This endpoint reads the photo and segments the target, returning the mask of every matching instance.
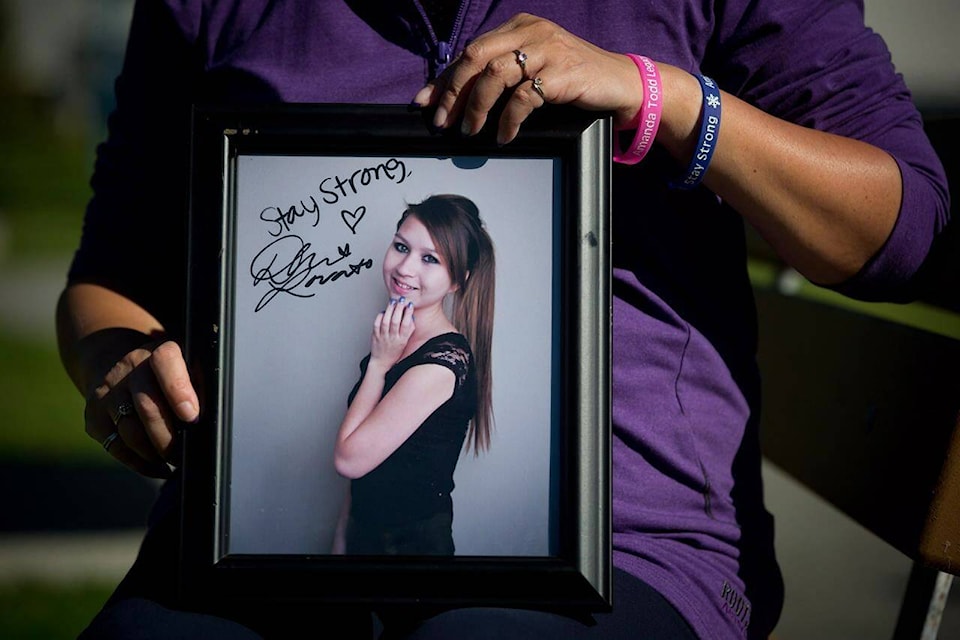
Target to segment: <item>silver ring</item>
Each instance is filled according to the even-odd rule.
[[[546,101],[542,88],[543,80],[538,76],[532,80],[532,85],[534,90],[538,93],[540,97]]]
[[[104,450],[108,452],[110,448],[118,437],[119,437],[119,433],[115,431],[106,436],[101,443]]]
[[[120,419],[133,413],[134,408],[131,402],[122,402],[117,406],[115,414],[111,416],[111,418],[115,426],[119,423]]]
[[[526,61],[528,58],[527,54],[519,50],[514,50],[513,52],[516,57],[516,62],[525,73],[526,65]]]

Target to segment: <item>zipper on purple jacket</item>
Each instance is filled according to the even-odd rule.
[[[452,58],[454,46],[457,41],[462,26],[469,0],[461,0],[452,26],[448,41],[439,40],[435,32],[427,14],[419,0],[413,0],[414,4],[421,16],[426,26],[435,54],[434,63],[435,67],[434,76],[439,75],[449,64]]]

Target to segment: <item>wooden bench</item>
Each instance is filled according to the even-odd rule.
[[[952,578],[960,569],[960,340],[805,298],[787,295],[774,288],[756,287],[760,329],[759,360],[764,382],[761,435],[765,458],[914,561],[893,638],[934,638]]]

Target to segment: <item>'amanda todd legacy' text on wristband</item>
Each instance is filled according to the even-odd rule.
[[[626,164],[637,164],[645,157],[655,140],[660,123],[662,110],[661,80],[659,71],[655,63],[647,57],[633,54],[626,54],[638,68],[640,72],[643,94],[642,102],[637,117],[637,123],[635,133],[629,148],[625,151],[616,146],[613,158],[615,162]]]

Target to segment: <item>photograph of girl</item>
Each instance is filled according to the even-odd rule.
[[[495,292],[495,250],[474,202],[460,195],[433,195],[418,204],[409,205],[403,213],[382,262],[383,281],[390,301],[374,320],[369,353],[360,363],[360,377],[349,396],[348,408],[337,433],[333,462],[338,473],[350,481],[334,536],[333,554],[454,555],[455,548],[452,530],[454,473],[462,451],[477,455],[489,448],[493,423],[491,358]]]

